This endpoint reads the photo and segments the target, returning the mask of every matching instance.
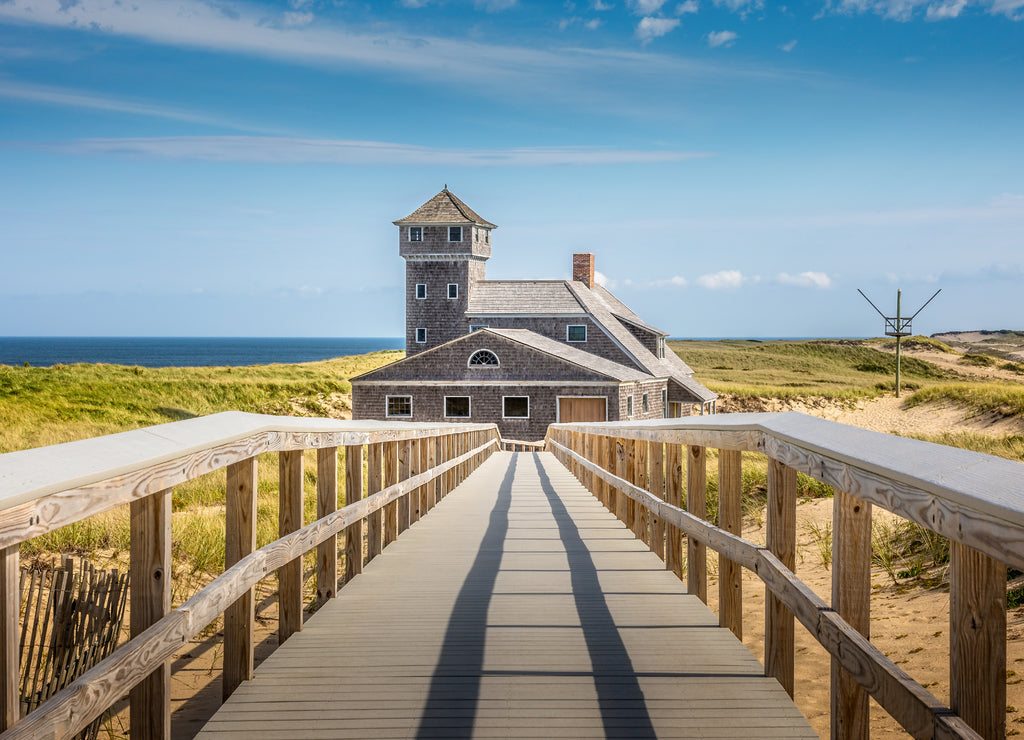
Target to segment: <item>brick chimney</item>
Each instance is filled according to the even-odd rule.
[[[589,288],[594,288],[595,266],[595,256],[591,253],[573,253],[573,280],[582,282]]]

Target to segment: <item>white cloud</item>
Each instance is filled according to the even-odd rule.
[[[180,137],[101,139],[88,139],[58,143],[18,143],[22,146],[79,155],[107,155],[226,162],[255,162],[279,164],[322,163],[347,165],[380,164],[443,166],[507,166],[602,165],[675,162],[712,156],[701,152],[627,150],[591,147],[531,147],[500,149],[451,149],[372,141],[305,139],[282,137],[236,136]]]
[[[689,282],[686,278],[677,275],[666,279],[653,281],[651,284],[655,287],[673,287],[684,288],[688,286]]]
[[[595,11],[605,11],[614,8],[613,4],[602,2],[602,0],[594,0],[592,6]]]
[[[667,0],[628,0],[630,6],[634,14],[645,16],[658,12]]]
[[[730,31],[716,31],[708,33],[707,38],[708,45],[713,48],[724,46],[730,46],[738,37],[737,33]]]
[[[65,107],[122,113],[216,126],[232,129],[265,133],[270,133],[265,129],[248,126],[222,119],[168,106],[101,96],[89,92],[64,88],[0,81],[0,98],[22,100]]]
[[[807,271],[794,275],[790,275],[786,273],[781,273],[777,276],[777,280],[780,284],[801,287],[808,287],[820,289],[826,289],[831,288],[833,284],[831,279],[828,274],[821,272]]]
[[[950,19],[958,17],[967,4],[967,0],[953,0],[940,4],[935,4],[929,5],[926,11],[926,16],[927,20],[934,21]]]
[[[594,18],[584,23],[585,28],[589,30],[595,30],[603,24],[602,20],[598,18]]]
[[[755,10],[761,10],[764,6],[763,0],[714,0],[715,7],[725,7],[734,12],[738,12],[743,15]]]
[[[780,49],[788,53],[792,51],[798,43],[797,40],[792,40],[784,44],[780,45]]]
[[[309,25],[314,19],[314,15],[309,12],[285,12],[282,17],[282,24],[287,27],[299,27]]]
[[[602,286],[608,288],[613,288],[614,286],[607,276],[599,271],[595,270],[594,276],[594,280],[597,285]]]
[[[1024,0],[993,0],[989,13],[995,14],[999,13],[1005,15],[1013,20],[1020,20],[1024,19],[1024,12],[1021,11],[1024,9]]]
[[[663,36],[675,29],[680,23],[679,19],[675,18],[665,18],[645,17],[640,20],[637,26],[635,36],[645,44],[655,38]]]
[[[401,0],[401,5],[407,8],[418,9],[426,6],[429,2],[429,0]]]
[[[695,279],[698,285],[709,290],[734,289],[738,288],[745,282],[753,281],[756,282],[757,278],[745,277],[740,271],[734,270],[725,270],[711,274],[703,275]]]
[[[695,0],[686,0],[676,5],[675,14],[679,16],[689,14],[693,14],[698,12],[699,8],[698,2]]]

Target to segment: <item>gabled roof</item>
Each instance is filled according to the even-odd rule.
[[[650,325],[642,319],[627,306],[605,288],[599,285],[595,285],[592,289],[605,303],[609,308],[610,312],[617,318],[647,331],[663,336],[668,336],[667,333]]]
[[[483,219],[456,196],[446,188],[408,216],[392,223],[396,225],[443,224],[457,224],[468,223],[496,229],[495,225]]]
[[[650,380],[650,374],[637,369],[626,366],[555,340],[532,331],[523,329],[488,329],[482,330],[501,336],[534,349],[608,376],[620,381]]]
[[[516,281],[481,281],[476,283],[469,298],[466,312],[468,316],[505,314],[580,315],[585,313],[584,308],[568,288],[565,281],[520,280]]]

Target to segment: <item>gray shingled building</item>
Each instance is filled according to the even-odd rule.
[[[573,254],[572,280],[486,281],[485,264],[490,255],[493,224],[484,220],[446,188],[409,216],[394,222],[400,229],[399,252],[406,261],[406,358],[352,379],[353,419],[496,422],[506,439],[542,440],[549,424],[557,422],[637,419],[687,415],[714,410],[716,395],[692,378],[692,370],[665,344],[666,333],[647,324],[595,280],[594,254]]]

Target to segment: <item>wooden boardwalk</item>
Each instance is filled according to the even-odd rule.
[[[498,453],[386,550],[257,669],[255,679],[242,685],[204,728],[199,738],[261,740],[317,738],[552,738],[556,737],[815,738],[814,732],[775,680],[763,677],[763,667],[671,573],[548,453]]]

